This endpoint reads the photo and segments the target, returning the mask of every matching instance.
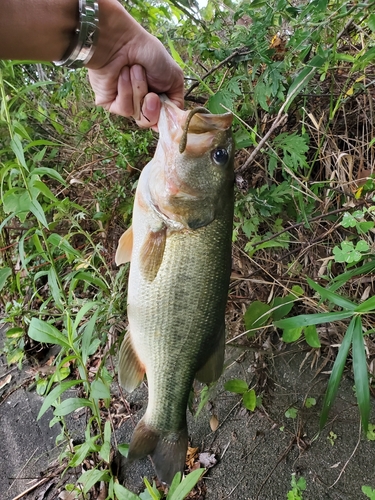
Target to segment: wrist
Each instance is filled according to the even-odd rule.
[[[140,33],[147,35],[149,34],[139,25],[119,2],[118,0],[98,0],[99,6],[99,33],[95,51],[89,63],[85,66],[90,69],[99,69],[111,62],[120,49],[138,37]],[[123,64],[127,64],[126,60]]]

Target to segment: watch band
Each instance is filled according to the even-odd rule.
[[[67,51],[61,60],[53,62],[56,66],[66,66],[70,68],[79,68],[87,64],[91,59],[94,53],[99,34],[99,8],[97,0],[79,0],[79,24],[75,32],[74,37]]]

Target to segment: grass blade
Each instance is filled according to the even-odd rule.
[[[330,322],[342,320],[353,316],[353,311],[338,311],[340,312],[326,313],[321,313],[302,315],[297,316],[280,320],[273,323],[277,328],[286,329],[291,329],[303,327]]]
[[[375,308],[375,296],[373,296],[371,297],[362,303],[356,308],[356,312],[364,313],[365,312],[373,312]]]
[[[333,366],[332,372],[328,383],[326,392],[323,403],[323,406],[320,418],[320,430],[322,430],[327,420],[329,411],[335,399],[342,376],[349,350],[352,342],[353,332],[356,321],[356,317],[353,317],[346,332],[343,340],[338,352],[338,354]]]
[[[319,285],[312,280],[307,277],[307,281],[311,288],[318,292],[323,300],[328,300],[334,304],[347,310],[352,311],[356,309],[357,305],[349,300]]]
[[[356,390],[357,400],[361,417],[362,425],[365,433],[366,431],[367,433],[370,410],[370,401],[369,384],[366,359],[366,355],[363,337],[361,317],[357,316],[353,319],[355,320],[352,343],[353,345],[353,367]]]

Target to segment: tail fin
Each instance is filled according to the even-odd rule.
[[[150,454],[159,480],[170,485],[177,471],[183,473],[185,464],[188,442],[187,426],[179,432],[161,433],[147,426],[143,419],[142,419],[135,428],[130,445],[128,457],[131,461],[143,458]]]

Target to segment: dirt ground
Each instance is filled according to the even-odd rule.
[[[339,394],[324,431],[317,437],[319,414],[328,375],[311,368],[312,353],[303,343],[262,357],[263,367],[255,366],[255,352],[244,353],[234,348],[227,349],[228,365],[210,402],[197,419],[189,415],[189,432],[192,446],[215,456],[216,465],[209,469],[200,488],[202,499],[213,500],[277,500],[286,499],[291,487],[292,474],[306,479],[306,489],[303,493],[303,500],[358,500],[366,497],[361,490],[362,485],[368,485],[375,489],[375,441],[369,441],[360,433],[358,411],[356,404],[351,373],[347,373],[340,387]],[[47,414],[39,423],[35,420],[43,400],[30,387],[31,378],[30,367],[26,365],[21,372],[16,368],[8,368],[2,355],[0,361],[0,383],[12,374],[12,380],[0,390],[0,441],[1,445],[0,464],[0,500],[28,499],[39,500],[57,499],[65,481],[74,482],[74,476],[62,476],[62,469],[55,464],[47,469],[59,452],[55,447],[55,438],[61,429],[48,425],[51,414]],[[272,389],[264,399],[262,408],[250,413],[242,407],[240,396],[226,392],[223,387],[226,380],[240,378],[250,383],[255,369],[267,370],[268,384]],[[147,402],[147,388],[143,385],[127,398],[129,403],[136,410],[132,420],[127,418],[116,432],[118,443],[129,442],[133,427],[145,410]],[[154,474],[150,461],[146,459],[132,464],[121,463],[125,486],[135,492],[143,491],[143,476],[152,481]],[[74,439],[79,440],[85,426],[85,415],[77,413],[68,422]],[[213,412],[218,418],[219,426],[215,433],[210,430],[209,421]],[[295,418],[287,418],[284,413],[292,407],[297,410]],[[316,398],[316,405],[309,408],[305,405],[306,398]],[[370,422],[375,423],[375,404],[373,400]]]

